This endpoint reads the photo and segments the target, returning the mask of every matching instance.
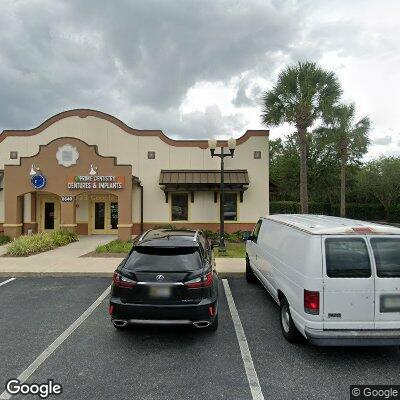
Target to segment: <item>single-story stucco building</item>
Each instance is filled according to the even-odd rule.
[[[173,140],[158,130],[138,130],[128,126],[118,119],[102,112],[85,109],[77,109],[60,113],[48,119],[36,128],[28,130],[4,130],[0,136],[0,223],[6,235],[16,237],[23,233],[52,230],[63,227],[75,231],[79,234],[102,234],[117,233],[122,240],[154,226],[170,224],[175,226],[219,230],[219,206],[220,158],[212,158],[206,140]],[[259,217],[267,214],[269,209],[268,130],[250,130],[238,139],[234,157],[225,157],[225,209],[226,231],[250,230]],[[218,141],[218,146],[227,146],[227,141]],[[209,132],[212,137],[217,132]]]

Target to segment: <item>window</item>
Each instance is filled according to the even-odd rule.
[[[171,215],[172,221],[184,221],[188,220],[188,194],[186,193],[173,193],[171,196]]]
[[[377,272],[377,277],[400,277],[400,239],[396,238],[371,238],[371,244],[373,249]]]
[[[148,159],[155,159],[155,151],[148,151],[147,156]]]
[[[254,159],[261,159],[261,151],[254,151]]]
[[[227,221],[236,221],[237,219],[237,193],[225,193],[224,196],[224,220]]]
[[[325,240],[326,264],[327,276],[334,278],[365,278],[371,276],[371,268],[369,256],[366,244],[364,240],[360,238],[332,238]]]
[[[252,231],[253,241],[256,242],[257,242],[258,237],[260,229],[262,224],[262,220],[259,220],[255,226],[253,232]]]
[[[202,268],[201,258],[197,247],[171,247],[159,248],[148,246],[138,246],[134,248],[124,266],[124,270],[135,271],[143,271],[150,272],[155,271],[159,272],[180,271],[190,271],[197,270]]]
[[[18,157],[18,152],[16,151],[11,151],[10,154],[10,159],[17,159]]]

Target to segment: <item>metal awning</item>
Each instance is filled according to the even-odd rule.
[[[218,191],[220,186],[220,180],[221,176],[219,170],[161,170],[159,184],[164,192],[175,191]],[[247,170],[224,170],[224,186],[226,190],[238,191],[242,192],[246,190],[249,184],[249,178]]]

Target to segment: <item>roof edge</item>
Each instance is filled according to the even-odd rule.
[[[162,130],[138,130],[131,127],[126,124],[119,119],[109,114],[99,111],[91,109],[74,109],[61,112],[49,118],[35,128],[24,130],[3,130],[0,136],[0,143],[8,137],[13,136],[32,136],[40,133],[55,123],[63,119],[76,116],[81,118],[85,118],[89,116],[102,119],[114,124],[127,133],[137,136],[153,136],[157,137],[164,142],[172,146],[181,147],[198,147],[204,149],[208,148],[208,144],[207,140],[179,140],[173,139],[164,134]],[[244,135],[243,135],[237,139],[237,144],[239,145],[247,141],[250,137],[257,136],[269,137],[269,130],[247,130]],[[218,140],[218,146],[226,146],[228,145],[226,140]]]

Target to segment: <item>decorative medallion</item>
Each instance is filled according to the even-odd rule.
[[[47,182],[45,177],[43,174],[39,173],[36,174],[31,176],[31,183],[34,188],[38,190],[43,189],[46,185]]]
[[[56,156],[59,165],[61,165],[65,167],[69,167],[76,164],[79,157],[79,153],[76,147],[69,144],[65,144],[67,145],[60,146],[57,151]]]

